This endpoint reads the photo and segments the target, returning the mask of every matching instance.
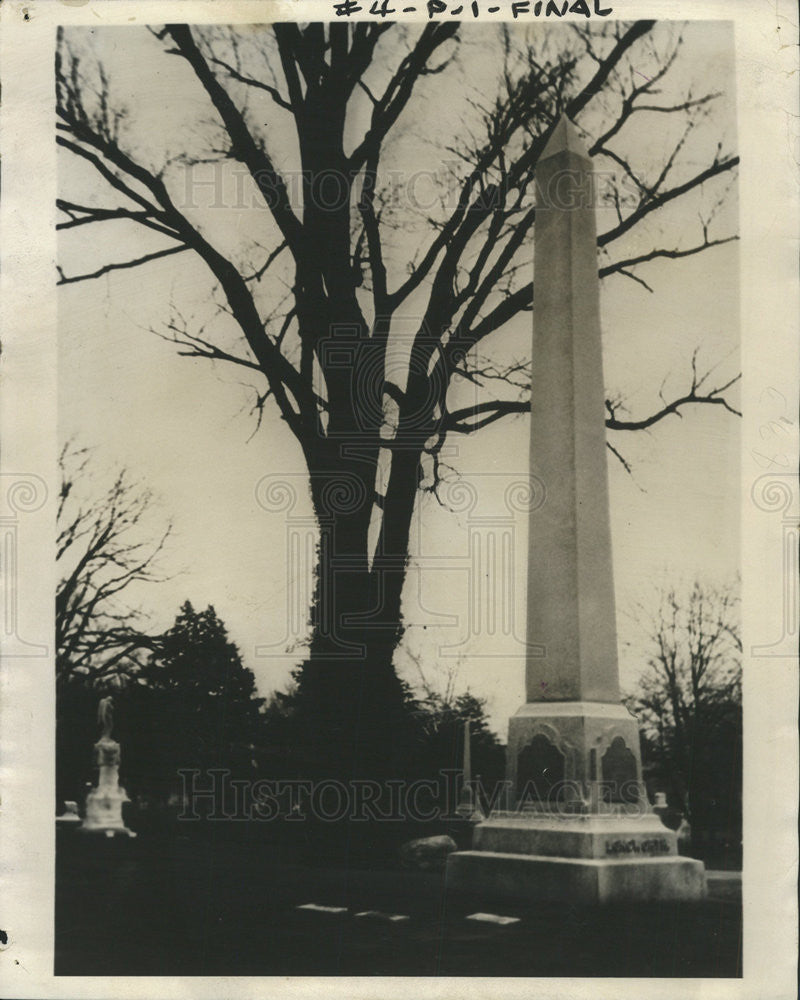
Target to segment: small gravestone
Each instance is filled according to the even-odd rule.
[[[686,856],[691,854],[692,846],[692,834],[691,827],[685,816],[682,816],[676,832],[679,854]]]
[[[56,823],[59,825],[68,826],[82,823],[78,810],[78,804],[74,801],[68,800],[64,802],[65,808],[64,813],[56,817]]]

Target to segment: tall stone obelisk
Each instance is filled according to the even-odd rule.
[[[545,502],[531,513],[528,572],[528,658],[526,664],[526,701],[510,720],[506,764],[510,808],[475,826],[472,851],[456,852],[447,859],[448,884],[513,897],[597,902],[610,899],[699,898],[706,892],[703,863],[678,856],[675,834],[661,824],[649,805],[642,781],[638,725],[620,700],[610,524],[594,192],[591,160],[572,122],[564,115],[555,127],[537,165],[534,249],[534,308],[532,364],[531,471],[544,484]]]
[[[619,702],[616,625],[610,529],[596,232],[591,162],[571,122],[562,116],[537,166],[537,209],[534,250],[535,285],[530,466],[545,486],[545,503],[530,516],[527,617],[529,642],[544,645],[544,657],[528,657],[526,676],[527,702]]]
[[[591,160],[571,120],[562,115],[539,161],[536,173],[537,210],[534,246],[534,296],[532,402],[530,449],[531,470],[544,485],[545,502],[530,515],[527,613],[528,647],[543,655],[529,654],[526,666],[526,702],[510,722],[508,774],[516,801],[528,790],[545,797],[555,781],[585,783],[605,778],[607,795],[631,801],[638,797],[641,768],[637,725],[620,701],[610,525],[594,189]]]

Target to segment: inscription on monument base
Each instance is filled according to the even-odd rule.
[[[664,855],[669,854],[669,844],[665,838],[658,837],[639,840],[635,839],[625,839],[605,840],[605,852],[607,856],[619,856],[643,854],[650,856]]]

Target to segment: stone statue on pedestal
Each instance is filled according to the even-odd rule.
[[[120,744],[112,738],[114,715],[113,697],[107,695],[101,699],[98,705],[97,719],[101,729],[101,737],[94,746],[94,763],[98,770],[97,785],[87,794],[86,815],[81,828],[81,832],[103,833],[109,837],[116,835],[137,836],[126,827],[122,815],[122,803],[130,801],[125,791],[119,784],[118,774],[121,757]]]
[[[97,715],[98,723],[102,728],[102,739],[111,739],[113,727],[113,710],[114,708],[112,696],[109,695],[102,698],[98,705],[98,711]]]

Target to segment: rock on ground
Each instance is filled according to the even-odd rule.
[[[457,844],[449,835],[436,836],[411,840],[402,845],[400,849],[400,859],[405,867],[425,870],[440,869],[444,867],[448,854],[457,850]]]

